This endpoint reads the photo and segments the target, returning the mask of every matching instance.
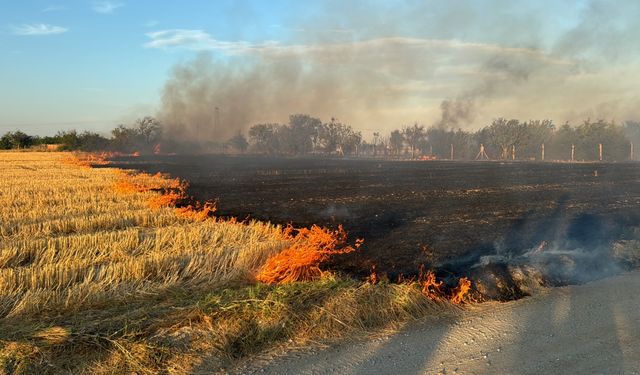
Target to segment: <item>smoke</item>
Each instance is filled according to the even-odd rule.
[[[448,128],[484,126],[497,116],[520,118],[553,118],[556,122],[579,121],[587,117],[630,119],[639,118],[636,89],[640,76],[634,67],[638,57],[634,44],[640,31],[636,18],[640,13],[640,5],[623,3],[615,5],[597,0],[581,5],[518,4],[507,1],[493,0],[472,3],[415,1],[398,4],[359,2],[326,2],[311,15],[292,19],[282,28],[279,42],[221,41],[203,30],[167,30],[149,33],[148,48],[180,48],[199,51],[197,57],[174,67],[163,90],[159,116],[175,139],[223,141],[257,123],[286,121],[289,114],[306,113],[325,119],[335,117],[366,132],[387,131],[416,120]]]
[[[348,116],[351,107],[364,108],[372,114],[384,105],[394,103],[400,95],[391,88],[386,76],[375,75],[355,64],[344,66],[330,60],[339,57],[325,55],[314,58],[315,52],[279,51],[268,50],[264,55],[235,57],[228,59],[217,59],[208,53],[201,53],[193,61],[177,65],[173,70],[162,92],[162,108],[158,116],[168,127],[168,134],[175,139],[223,141],[257,123],[286,121],[290,114],[305,113],[327,119],[330,115],[341,119]],[[348,52],[337,48],[332,53],[348,58]],[[218,108],[218,119],[216,120],[215,108]]]
[[[460,273],[473,279],[477,289],[486,297],[493,299],[506,300],[517,298],[533,293],[539,286],[557,286],[584,283],[616,274],[639,264],[638,247],[637,214],[627,214],[602,215],[592,213],[568,214],[566,208],[569,203],[568,196],[560,199],[555,210],[542,220],[532,212],[514,223],[512,229],[493,245],[492,252],[485,249],[471,252],[466,256],[436,266],[455,274]]]
[[[436,125],[441,128],[460,128],[472,123],[475,117],[475,102],[473,98],[460,98],[454,100],[446,99],[440,104],[441,118]]]
[[[534,52],[515,54],[505,51],[494,54],[488,57],[479,68],[478,74],[481,78],[473,85],[465,90],[455,99],[444,99],[440,104],[441,117],[436,123],[436,127],[453,129],[469,127],[474,124],[478,112],[478,108],[487,105],[493,98],[498,98],[502,95],[511,95],[513,91],[526,84],[529,78],[545,71],[549,72],[550,68],[554,65],[572,65],[569,62],[551,59],[540,55],[530,56]]]

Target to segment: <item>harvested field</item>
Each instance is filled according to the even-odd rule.
[[[397,328],[414,319],[457,312],[446,300],[435,301],[424,295],[418,282],[369,284],[349,279],[318,268],[316,273],[305,272],[308,268],[317,269],[313,256],[347,249],[330,232],[317,228],[301,237],[279,226],[255,221],[241,223],[208,217],[199,211],[173,207],[175,197],[180,198],[180,182],[157,175],[136,174],[111,168],[89,168],[67,153],[0,152],[0,373],[27,374],[89,373],[94,374],[132,373],[141,374],[169,373],[176,374],[223,372],[239,360],[284,345],[327,342],[345,335],[357,335],[372,329]],[[308,277],[301,281],[272,284],[257,282],[255,277],[273,257],[288,248],[302,259],[295,270]]]
[[[632,163],[444,162],[275,158],[202,155],[158,155],[114,159],[115,165],[151,172],[165,172],[189,181],[189,193],[202,200],[218,199],[219,214],[244,218],[254,218],[284,224],[291,222],[300,226],[315,224],[334,226],[343,224],[351,239],[365,238],[361,251],[342,256],[337,267],[363,277],[373,265],[393,277],[401,274],[415,274],[422,263],[445,271],[441,274],[466,272],[484,256],[500,254],[520,255],[537,247],[590,250],[609,247],[613,241],[637,236],[633,230],[640,222],[640,165]],[[560,284],[575,280],[558,278]]]

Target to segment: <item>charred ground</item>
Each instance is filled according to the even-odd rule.
[[[573,267],[571,277],[561,271],[551,270],[547,279],[560,272],[553,284],[583,281],[577,274],[589,272],[587,279],[608,272],[608,261],[596,253],[613,241],[625,238],[640,222],[640,167],[634,163],[583,163],[392,161],[202,155],[159,155],[114,158],[115,167],[132,168],[152,173],[161,172],[188,180],[190,194],[201,200],[218,200],[219,215],[258,219],[298,226],[317,224],[334,227],[342,223],[352,239],[365,238],[365,244],[357,254],[346,255],[334,266],[358,276],[367,275],[372,265],[391,276],[414,274],[421,264],[438,269],[443,276],[447,274],[473,273],[482,264],[483,273],[501,274],[504,265],[538,247],[544,252],[571,250],[597,254],[585,264]],[[557,263],[563,259],[554,257],[537,261]]]

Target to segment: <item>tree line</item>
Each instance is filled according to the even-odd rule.
[[[224,142],[215,142],[186,145],[163,137],[161,124],[153,117],[140,118],[131,126],[119,125],[106,137],[94,132],[61,131],[54,136],[44,137],[30,136],[20,131],[6,133],[0,139],[0,149],[27,148],[38,145],[57,144],[61,150],[79,150],[90,151],[103,150],[150,153],[161,148],[162,152],[189,150],[262,154],[271,155],[329,155],[412,159],[421,158],[469,160],[485,157],[496,160],[598,160],[602,149],[603,160],[624,160],[635,159],[633,147],[640,144],[640,122],[628,121],[620,125],[602,120],[594,121],[588,120],[575,126],[566,123],[558,127],[550,120],[536,120],[522,121],[515,119],[497,118],[486,126],[474,131],[436,126],[427,127],[416,123],[396,129],[386,134],[374,131],[372,139],[365,140],[360,132],[334,118],[327,122],[305,114],[295,114],[290,116],[287,123],[264,123],[251,126],[245,136],[241,131]]]
[[[515,159],[523,160],[598,160],[601,144],[604,160],[629,160],[632,156],[632,146],[640,144],[640,122],[627,122],[621,125],[602,120],[594,121],[588,120],[574,127],[566,123],[558,127],[550,120],[538,120],[522,121],[515,119],[497,118],[488,125],[476,131],[471,131],[434,126],[428,127],[416,123],[392,131],[386,135],[376,132],[369,141],[364,140],[360,133],[334,119],[327,123],[306,115],[292,115],[288,124],[256,124],[249,129],[249,140],[245,142],[245,148],[252,152],[270,154],[332,154],[414,159],[419,158],[470,160],[480,158],[481,147],[488,159],[501,160]]]
[[[6,132],[0,139],[0,149],[23,149],[48,145],[55,145],[57,150],[104,151],[137,152],[151,152],[162,140],[162,127],[156,119],[150,116],[136,120],[133,126],[119,125],[111,131],[111,137],[106,137],[98,133],[89,131],[79,132],[75,130],[57,132],[54,136],[32,136],[20,131]]]

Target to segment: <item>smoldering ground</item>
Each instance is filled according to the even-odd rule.
[[[175,66],[163,90],[159,116],[168,128],[167,133],[176,139],[222,141],[259,122],[283,122],[291,113],[306,113],[326,119],[332,116],[363,130],[385,130],[416,121],[448,127],[478,127],[499,116],[519,118],[553,118],[557,123],[595,118],[615,118],[621,120],[638,118],[636,86],[640,78],[633,67],[638,58],[632,45],[640,29],[635,20],[640,13],[640,5],[592,1],[580,6],[537,4],[522,5],[511,2],[494,0],[473,3],[457,2],[410,1],[397,4],[354,2],[326,2],[311,15],[293,19],[283,27],[284,40],[276,42],[222,41],[205,31],[175,29],[149,33],[148,48],[185,48],[200,51],[198,57]],[[238,5],[237,14],[245,11]]]
[[[464,257],[438,265],[444,272],[463,273],[470,276],[474,281],[476,290],[485,298],[501,300],[508,300],[528,295],[541,286],[559,286],[583,283],[614,275],[622,271],[640,265],[638,257],[637,227],[638,215],[631,214],[619,215],[606,215],[586,212],[570,216],[566,212],[567,197],[565,195],[558,203],[553,213],[545,221],[529,222],[526,216],[516,221],[511,229],[499,240],[494,243],[491,250],[486,248],[470,253]]]

